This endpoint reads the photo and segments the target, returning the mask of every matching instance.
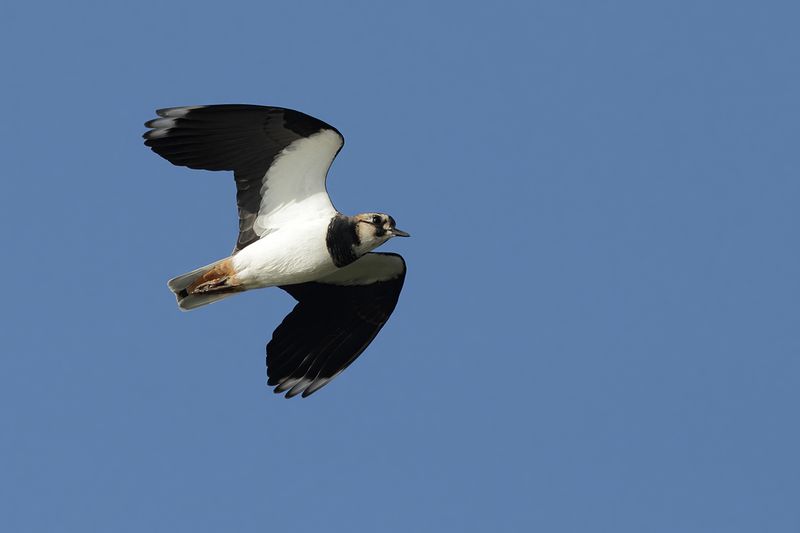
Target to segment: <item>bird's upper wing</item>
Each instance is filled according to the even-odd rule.
[[[345,141],[340,133],[330,125],[300,112],[284,108],[249,105],[210,105],[161,109],[156,112],[160,117],[144,124],[151,129],[144,134],[146,145],[173,164],[196,169],[217,170],[232,170],[236,181],[239,216],[239,234],[234,252],[242,249],[281,224],[296,218],[303,218],[318,212],[334,214],[335,210],[327,193],[325,182],[328,169]]]
[[[274,332],[271,341],[266,345],[268,385],[275,386],[275,393],[286,392],[286,397],[290,398],[300,393],[304,398],[324,386],[354,361],[372,341],[386,322],[396,306],[404,281],[406,270],[405,262],[400,255],[384,253],[368,253],[356,261],[319,281],[280,287],[299,301]]]

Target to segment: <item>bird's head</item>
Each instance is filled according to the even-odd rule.
[[[354,216],[355,228],[356,234],[360,243],[357,248],[360,255],[374,249],[393,237],[409,237],[409,234],[396,228],[395,221],[391,216],[381,213],[362,213]]]

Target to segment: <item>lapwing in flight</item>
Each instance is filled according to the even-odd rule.
[[[158,118],[146,122],[145,145],[173,164],[196,169],[233,171],[236,185],[240,232],[232,255],[168,281],[181,310],[191,310],[244,291],[267,287],[280,287],[299,302],[276,329],[266,347],[268,384],[288,398],[301,394],[304,398],[327,384],[353,362],[373,340],[395,309],[407,270],[401,255],[371,251],[395,236],[410,236],[397,228],[391,215],[369,212],[347,217],[335,209],[326,191],[326,173],[345,141],[336,128],[301,112],[283,108],[248,105],[213,105],[159,109]]]

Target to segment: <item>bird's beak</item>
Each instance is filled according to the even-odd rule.
[[[406,237],[410,237],[410,234],[404,231],[400,230],[396,228],[392,228],[391,231],[393,236]]]

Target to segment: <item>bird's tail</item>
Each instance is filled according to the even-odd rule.
[[[181,275],[169,280],[168,287],[176,296],[178,305],[181,310],[189,310],[209,304],[225,298],[243,290],[237,283],[230,257]]]

